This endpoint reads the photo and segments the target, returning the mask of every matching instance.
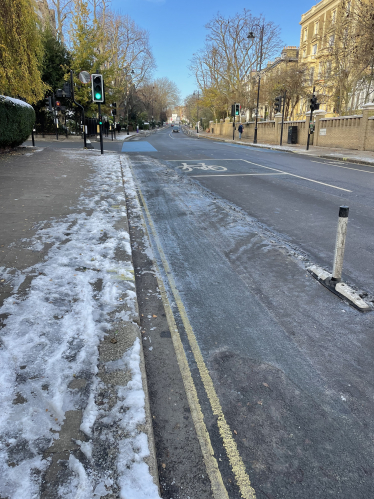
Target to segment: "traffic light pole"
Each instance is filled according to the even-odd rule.
[[[73,72],[74,71],[70,70],[71,91],[71,93],[72,99],[74,103],[74,104],[81,108],[82,112],[83,130],[84,145],[84,149],[88,148],[87,147],[86,140],[86,134],[85,117],[84,107],[75,101],[74,93],[73,76]]]
[[[100,140],[101,154],[103,154],[103,143],[102,128],[102,124],[101,109],[101,105],[102,104],[98,103],[99,120],[99,124]]]
[[[233,140],[235,140],[235,112],[234,114],[233,129]]]
[[[313,110],[314,110],[313,106],[311,106],[310,117],[308,129],[307,145],[306,150],[309,150],[310,140],[310,126],[312,122]],[[313,96],[315,92],[315,85],[313,88]]]
[[[286,91],[284,91],[283,101],[282,118],[281,130],[280,139],[280,146],[282,146],[283,134],[284,119],[285,107],[286,95]]]

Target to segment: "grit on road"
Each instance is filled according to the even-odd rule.
[[[373,315],[358,312],[325,289],[306,272],[306,262],[319,264],[331,270],[339,205],[346,204],[351,207],[343,278],[371,295],[373,291],[373,201],[374,169],[366,166],[303,157],[297,155],[203,140],[172,133],[170,128],[143,139],[138,137],[123,145],[122,151],[132,171],[165,290],[189,367],[206,431],[213,450],[222,483],[230,498],[248,497],[300,499],[331,498],[366,498],[372,496],[373,458],[373,338]]]

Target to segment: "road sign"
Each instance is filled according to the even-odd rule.
[[[91,81],[91,74],[86,71],[81,71],[79,74],[79,80],[84,84],[89,84]]]

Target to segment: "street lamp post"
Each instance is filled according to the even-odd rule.
[[[259,63],[258,82],[257,100],[256,111],[255,125],[254,136],[254,141],[253,141],[256,145],[257,141],[257,132],[258,126],[257,128],[258,120],[259,98],[260,94],[261,72],[262,58],[263,48],[264,26],[265,28],[264,23],[262,26],[256,25],[260,27],[260,59]],[[256,36],[251,32],[250,32],[247,38],[252,39]]]
[[[198,105],[199,99],[199,89],[197,92],[197,133],[199,133],[199,103]],[[195,92],[194,90],[193,95],[196,95],[196,91]]]
[[[154,85],[152,88],[152,130],[154,127]]]
[[[129,135],[129,97],[131,86],[130,87],[127,91],[126,96],[126,102],[127,120],[127,135]],[[128,77],[130,73],[130,80],[132,77],[132,75],[136,72],[133,70],[130,71],[129,67],[128,69],[127,67],[126,77]]]

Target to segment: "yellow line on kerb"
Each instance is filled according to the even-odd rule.
[[[224,447],[230,462],[231,467],[241,494],[244,499],[256,499],[255,491],[252,487],[243,462],[232,434],[232,432],[226,420],[218,397],[208,370],[205,364],[194,333],[187,316],[184,306],[177,289],[164,253],[158,237],[149,211],[146,202],[139,186],[138,187],[143,206],[159,252],[162,263],[164,268],[188,338],[205,390],[209,399],[213,414],[217,416],[217,423]],[[177,356],[183,357],[183,367],[182,376],[188,378],[188,383],[187,397],[192,383],[194,398],[193,403],[195,408],[199,414],[199,418],[203,417],[195,388],[182,344],[169,303],[165,309],[169,311],[172,326],[171,333],[178,337],[177,343],[178,345]],[[226,489],[224,487],[220,473],[217,466],[220,481],[224,490],[221,489],[216,497],[228,497]],[[209,452],[213,452],[210,441],[209,434],[204,435],[205,439],[209,439]],[[214,472],[214,480],[219,479]],[[166,298],[165,288],[161,285]],[[204,422],[204,433],[207,432]],[[183,353],[179,351],[182,349]]]
[[[192,417],[208,475],[210,480],[214,498],[217,499],[229,499],[214,453],[209,434],[207,430],[196,390],[188,364],[188,363],[167,295],[158,267],[157,263],[154,259],[153,263],[156,270],[156,276],[163,303],[164,308],[176,355],[179,367],[182,377]],[[145,222],[143,222],[145,233],[147,233],[147,228]]]

